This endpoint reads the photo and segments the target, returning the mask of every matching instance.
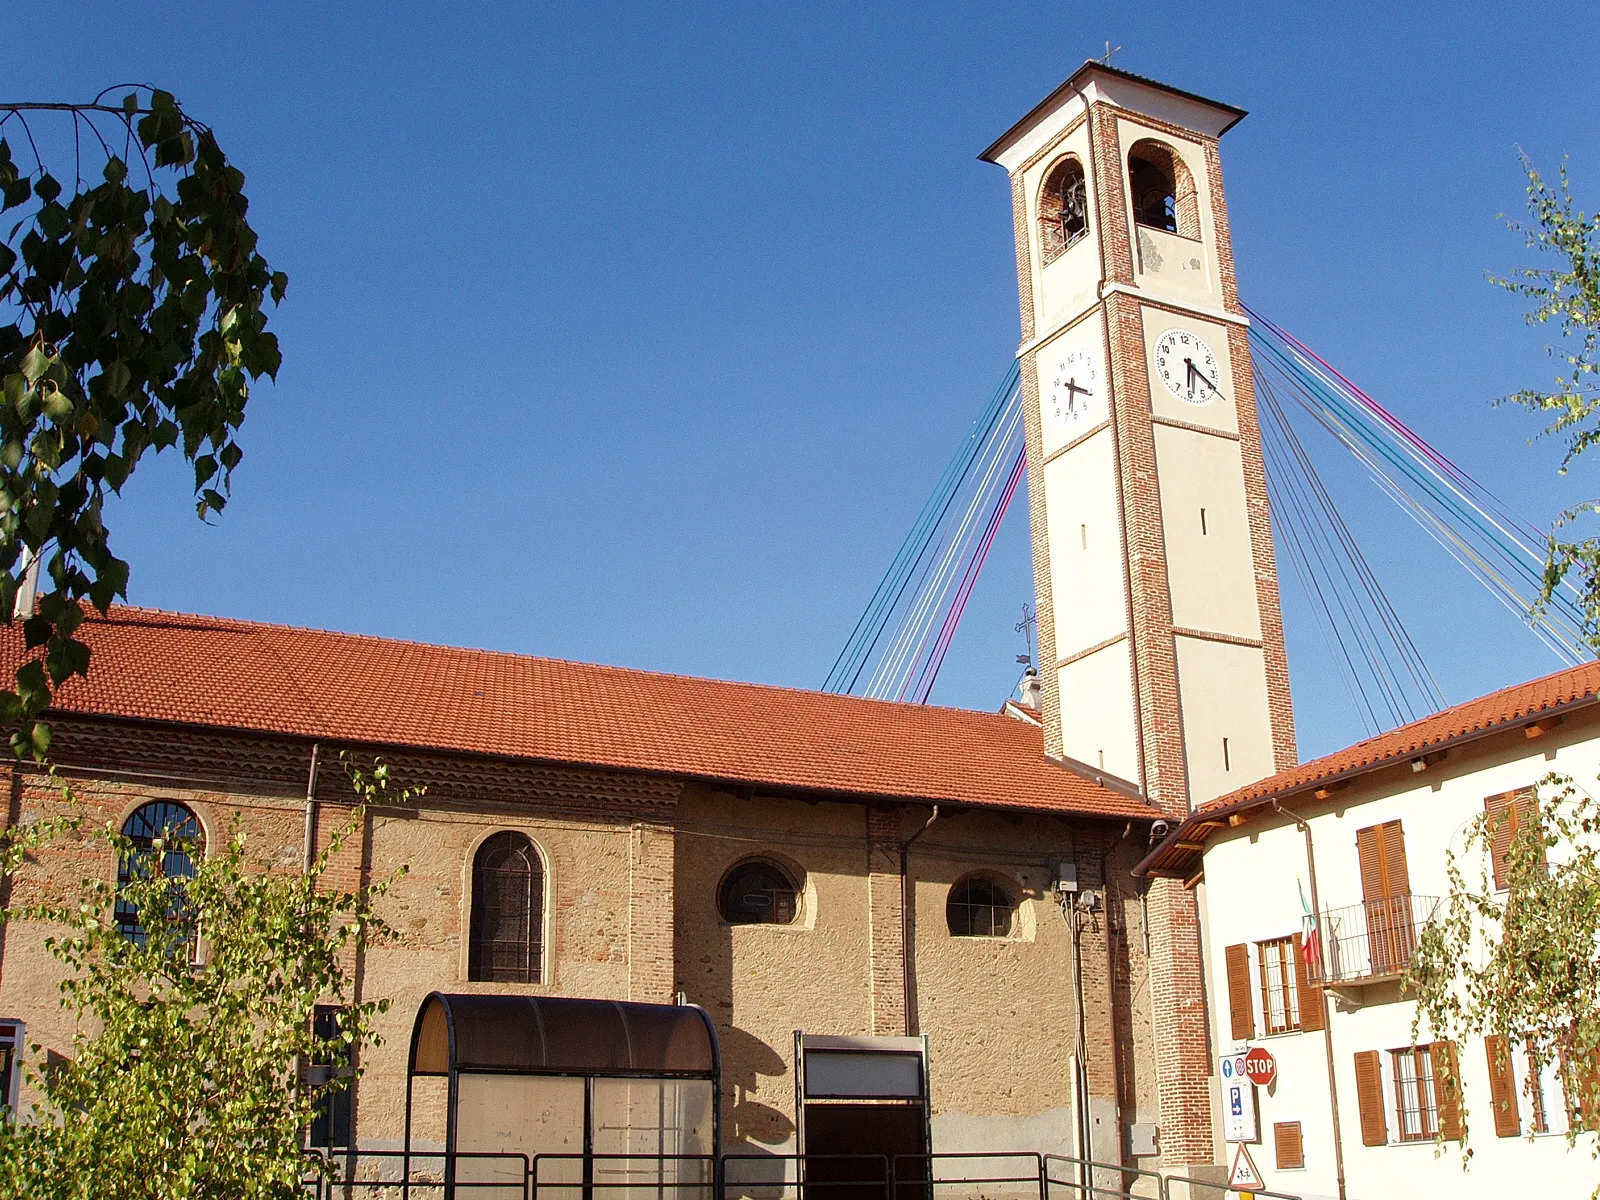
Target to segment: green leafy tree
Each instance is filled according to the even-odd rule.
[[[89,647],[74,636],[88,601],[102,612],[126,590],[129,568],[111,549],[104,511],[107,493],[119,493],[147,453],[176,448],[194,467],[196,508],[202,519],[223,509],[242,452],[236,440],[254,379],[275,375],[281,359],[275,337],[267,331],[264,305],[282,300],[287,280],[257,252],[257,235],[247,221],[243,174],[228,162],[210,129],[186,114],[169,92],[135,87],[119,103],[41,104],[0,104],[0,310],[0,619],[10,622],[17,594],[38,579],[37,606],[23,624],[29,653],[0,695],[0,721],[12,729],[15,752],[42,756],[48,748],[49,729],[39,719],[57,686],[88,668]],[[64,145],[69,124],[72,166],[70,190],[47,168],[45,147]]]
[[[1439,1037],[1496,1036],[1525,1053],[1533,1068],[1516,1086],[1533,1102],[1538,1072],[1553,1063],[1562,1082],[1560,1102],[1569,1108],[1569,1144],[1600,1128],[1600,803],[1568,776],[1550,775],[1540,783],[1534,804],[1476,817],[1465,829],[1463,845],[1447,857],[1448,892],[1423,932],[1407,981],[1418,1000],[1413,1035],[1426,1023]],[[1524,155],[1530,221],[1512,224],[1547,265],[1524,268],[1494,282],[1529,301],[1528,323],[1554,329],[1560,341],[1549,349],[1562,367],[1549,390],[1525,389],[1503,399],[1544,417],[1543,435],[1564,440],[1563,473],[1600,441],[1600,219],[1577,208],[1564,163],[1553,186]],[[1550,538],[1542,592],[1533,609],[1536,617],[1565,585],[1578,592],[1588,646],[1600,653],[1600,536],[1576,536],[1600,511],[1600,501],[1588,500],[1560,513]],[[1497,838],[1501,852],[1501,889],[1492,879]]]
[[[417,793],[392,786],[387,766],[350,771],[360,804],[304,873],[276,871],[250,860],[245,834],[236,821],[222,850],[207,858],[192,846],[193,875],[170,868],[183,844],[159,840],[144,850],[110,826],[79,832],[112,848],[132,876],[122,888],[104,879],[88,879],[66,900],[39,902],[2,915],[58,926],[46,947],[67,969],[61,1003],[78,1021],[71,1056],[63,1065],[29,1071],[41,1099],[27,1119],[0,1125],[0,1195],[36,1200],[201,1200],[288,1200],[303,1195],[300,1181],[308,1165],[301,1141],[318,1105],[353,1082],[358,1070],[317,1082],[296,1068],[304,1063],[356,1062],[388,1000],[352,1000],[349,966],[363,948],[389,933],[374,907],[384,882],[347,892],[319,887],[332,859],[360,828],[370,805],[406,802]],[[15,835],[0,860],[13,866],[67,830],[61,824]],[[320,1037],[312,1017],[319,1002],[342,1007],[335,1034]],[[118,902],[137,916],[136,929],[117,919]]]
[[[1524,389],[1502,399],[1539,414],[1547,420],[1543,435],[1563,438],[1566,450],[1559,469],[1565,475],[1577,459],[1600,441],[1600,215],[1588,216],[1574,203],[1565,163],[1553,187],[1524,155],[1530,222],[1511,225],[1525,235],[1526,245],[1554,265],[1524,268],[1494,282],[1531,302],[1525,319],[1532,325],[1555,328],[1560,340],[1548,350],[1563,365],[1550,390]],[[1550,538],[1542,591],[1534,610],[1536,615],[1549,605],[1558,588],[1568,583],[1578,592],[1587,646],[1600,654],[1600,539],[1593,535],[1574,537],[1562,532],[1577,529],[1600,513],[1600,502],[1591,498],[1560,513]]]
[[[1548,1064],[1558,1065],[1564,1097],[1544,1097],[1546,1103],[1565,1102],[1572,1116],[1567,1135],[1569,1145],[1600,1126],[1600,802],[1566,776],[1551,774],[1539,783],[1537,803],[1477,816],[1465,828],[1462,847],[1447,854],[1448,893],[1421,934],[1407,980],[1417,1002],[1413,1037],[1425,1022],[1438,1037],[1495,1036],[1524,1051],[1532,1067],[1517,1087],[1532,1103],[1539,1073]],[[1501,848],[1501,887],[1496,887],[1492,866],[1497,840]]]

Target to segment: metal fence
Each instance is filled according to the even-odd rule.
[[[304,1184],[310,1200],[1017,1200],[1225,1200],[1248,1193],[1266,1200],[1300,1200],[1290,1194],[1262,1190],[1242,1194],[1221,1183],[1060,1155],[1030,1152],[950,1153],[893,1156],[866,1154],[822,1155],[732,1153],[723,1155],[599,1154],[440,1153],[348,1151],[313,1154]]]
[[[1410,965],[1423,931],[1438,905],[1438,898],[1410,894],[1383,898],[1322,912],[1319,917],[1305,916],[1302,943],[1311,949],[1307,956],[1310,982],[1319,985],[1378,981],[1401,977]]]

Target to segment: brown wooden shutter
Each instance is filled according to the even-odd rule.
[[[1487,797],[1484,801],[1484,808],[1490,819],[1491,863],[1494,885],[1498,890],[1509,887],[1508,857],[1512,842],[1520,830],[1526,826],[1533,815],[1536,795],[1533,789],[1522,789]]]
[[[1408,866],[1405,848],[1402,823],[1399,819],[1382,824],[1379,828],[1386,883],[1386,895],[1392,897],[1405,896],[1410,893]]]
[[[1405,852],[1402,821],[1396,820],[1356,831],[1371,966],[1374,976],[1399,974],[1408,964],[1416,940],[1410,912],[1408,866]]]
[[[1232,1036],[1236,1040],[1246,1040],[1252,1038],[1255,1032],[1253,1002],[1250,983],[1249,958],[1249,945],[1242,943],[1226,947],[1225,954]]]
[[[1301,934],[1294,934],[1293,949],[1295,961],[1295,980],[1298,992],[1300,1027],[1303,1031],[1317,1031],[1325,1028],[1325,1005],[1322,991],[1310,983],[1307,963]]]
[[[1387,1132],[1379,1051],[1364,1051],[1354,1054],[1356,1087],[1363,1145],[1374,1146],[1387,1144]]]
[[[1408,894],[1410,889],[1402,823],[1399,819],[1357,830],[1357,843],[1363,889],[1363,900],[1370,902]]]
[[[1484,1040],[1489,1072],[1491,1099],[1496,1135],[1500,1137],[1518,1137],[1521,1132],[1520,1114],[1517,1096],[1517,1089],[1508,1040],[1502,1035],[1487,1035]]]
[[[1463,1136],[1460,1072],[1454,1043],[1449,1041],[1435,1041],[1428,1047],[1432,1062],[1438,1118],[1438,1133],[1446,1140],[1461,1140]]]
[[[1600,1125],[1597,1120],[1596,1101],[1600,1099],[1600,1063],[1593,1052],[1586,1054],[1579,1050],[1577,1028],[1574,1022],[1565,1032],[1559,1052],[1560,1071],[1567,1100],[1569,1123],[1588,1131]]]
[[[1278,1170],[1304,1168],[1304,1159],[1302,1129],[1299,1121],[1275,1123],[1273,1127],[1275,1154],[1275,1165]]]

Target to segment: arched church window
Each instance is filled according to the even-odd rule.
[[[520,833],[508,831],[492,835],[481,844],[473,860],[468,979],[485,981],[538,982],[542,979],[542,941],[544,906],[544,872],[541,858],[530,840]]]
[[[718,892],[718,906],[723,919],[731,924],[792,924],[798,914],[799,887],[788,872],[775,863],[760,859],[750,859],[735,865],[724,878]]]
[[[118,897],[114,906],[114,921],[121,933],[137,945],[146,945],[147,935],[136,906],[121,894],[133,881],[162,877],[172,882],[171,912],[176,915],[183,907],[183,881],[195,875],[194,853],[205,854],[204,832],[194,812],[183,804],[169,801],[156,801],[139,806],[125,821],[121,832],[131,843],[130,851],[118,861]]]
[[[1046,265],[1083,238],[1088,233],[1088,222],[1085,171],[1077,158],[1069,156],[1056,165],[1049,173],[1041,190],[1039,208],[1040,240],[1043,260]]]
[[[1192,176],[1183,161],[1170,146],[1151,139],[1135,142],[1129,153],[1128,175],[1135,222],[1141,225],[1169,231],[1185,237],[1196,238],[1200,236],[1196,195]]]
[[[994,880],[981,876],[971,876],[957,882],[951,889],[947,902],[947,922],[950,933],[958,937],[1007,937],[1011,933],[1016,906],[1006,889]]]

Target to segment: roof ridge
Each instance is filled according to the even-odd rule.
[[[107,623],[118,617],[171,618],[205,623],[209,626],[261,632],[301,633],[394,646],[401,646],[525,662],[541,662],[625,675],[756,690],[765,693],[782,693],[823,699],[830,702],[887,708],[903,712],[914,711],[947,713],[966,718],[983,718],[987,720],[1012,720],[1002,714],[948,705],[916,704],[787,685],[713,677],[489,648],[462,646],[382,635],[171,610],[135,605],[113,605],[104,616],[91,608],[86,621]]]

